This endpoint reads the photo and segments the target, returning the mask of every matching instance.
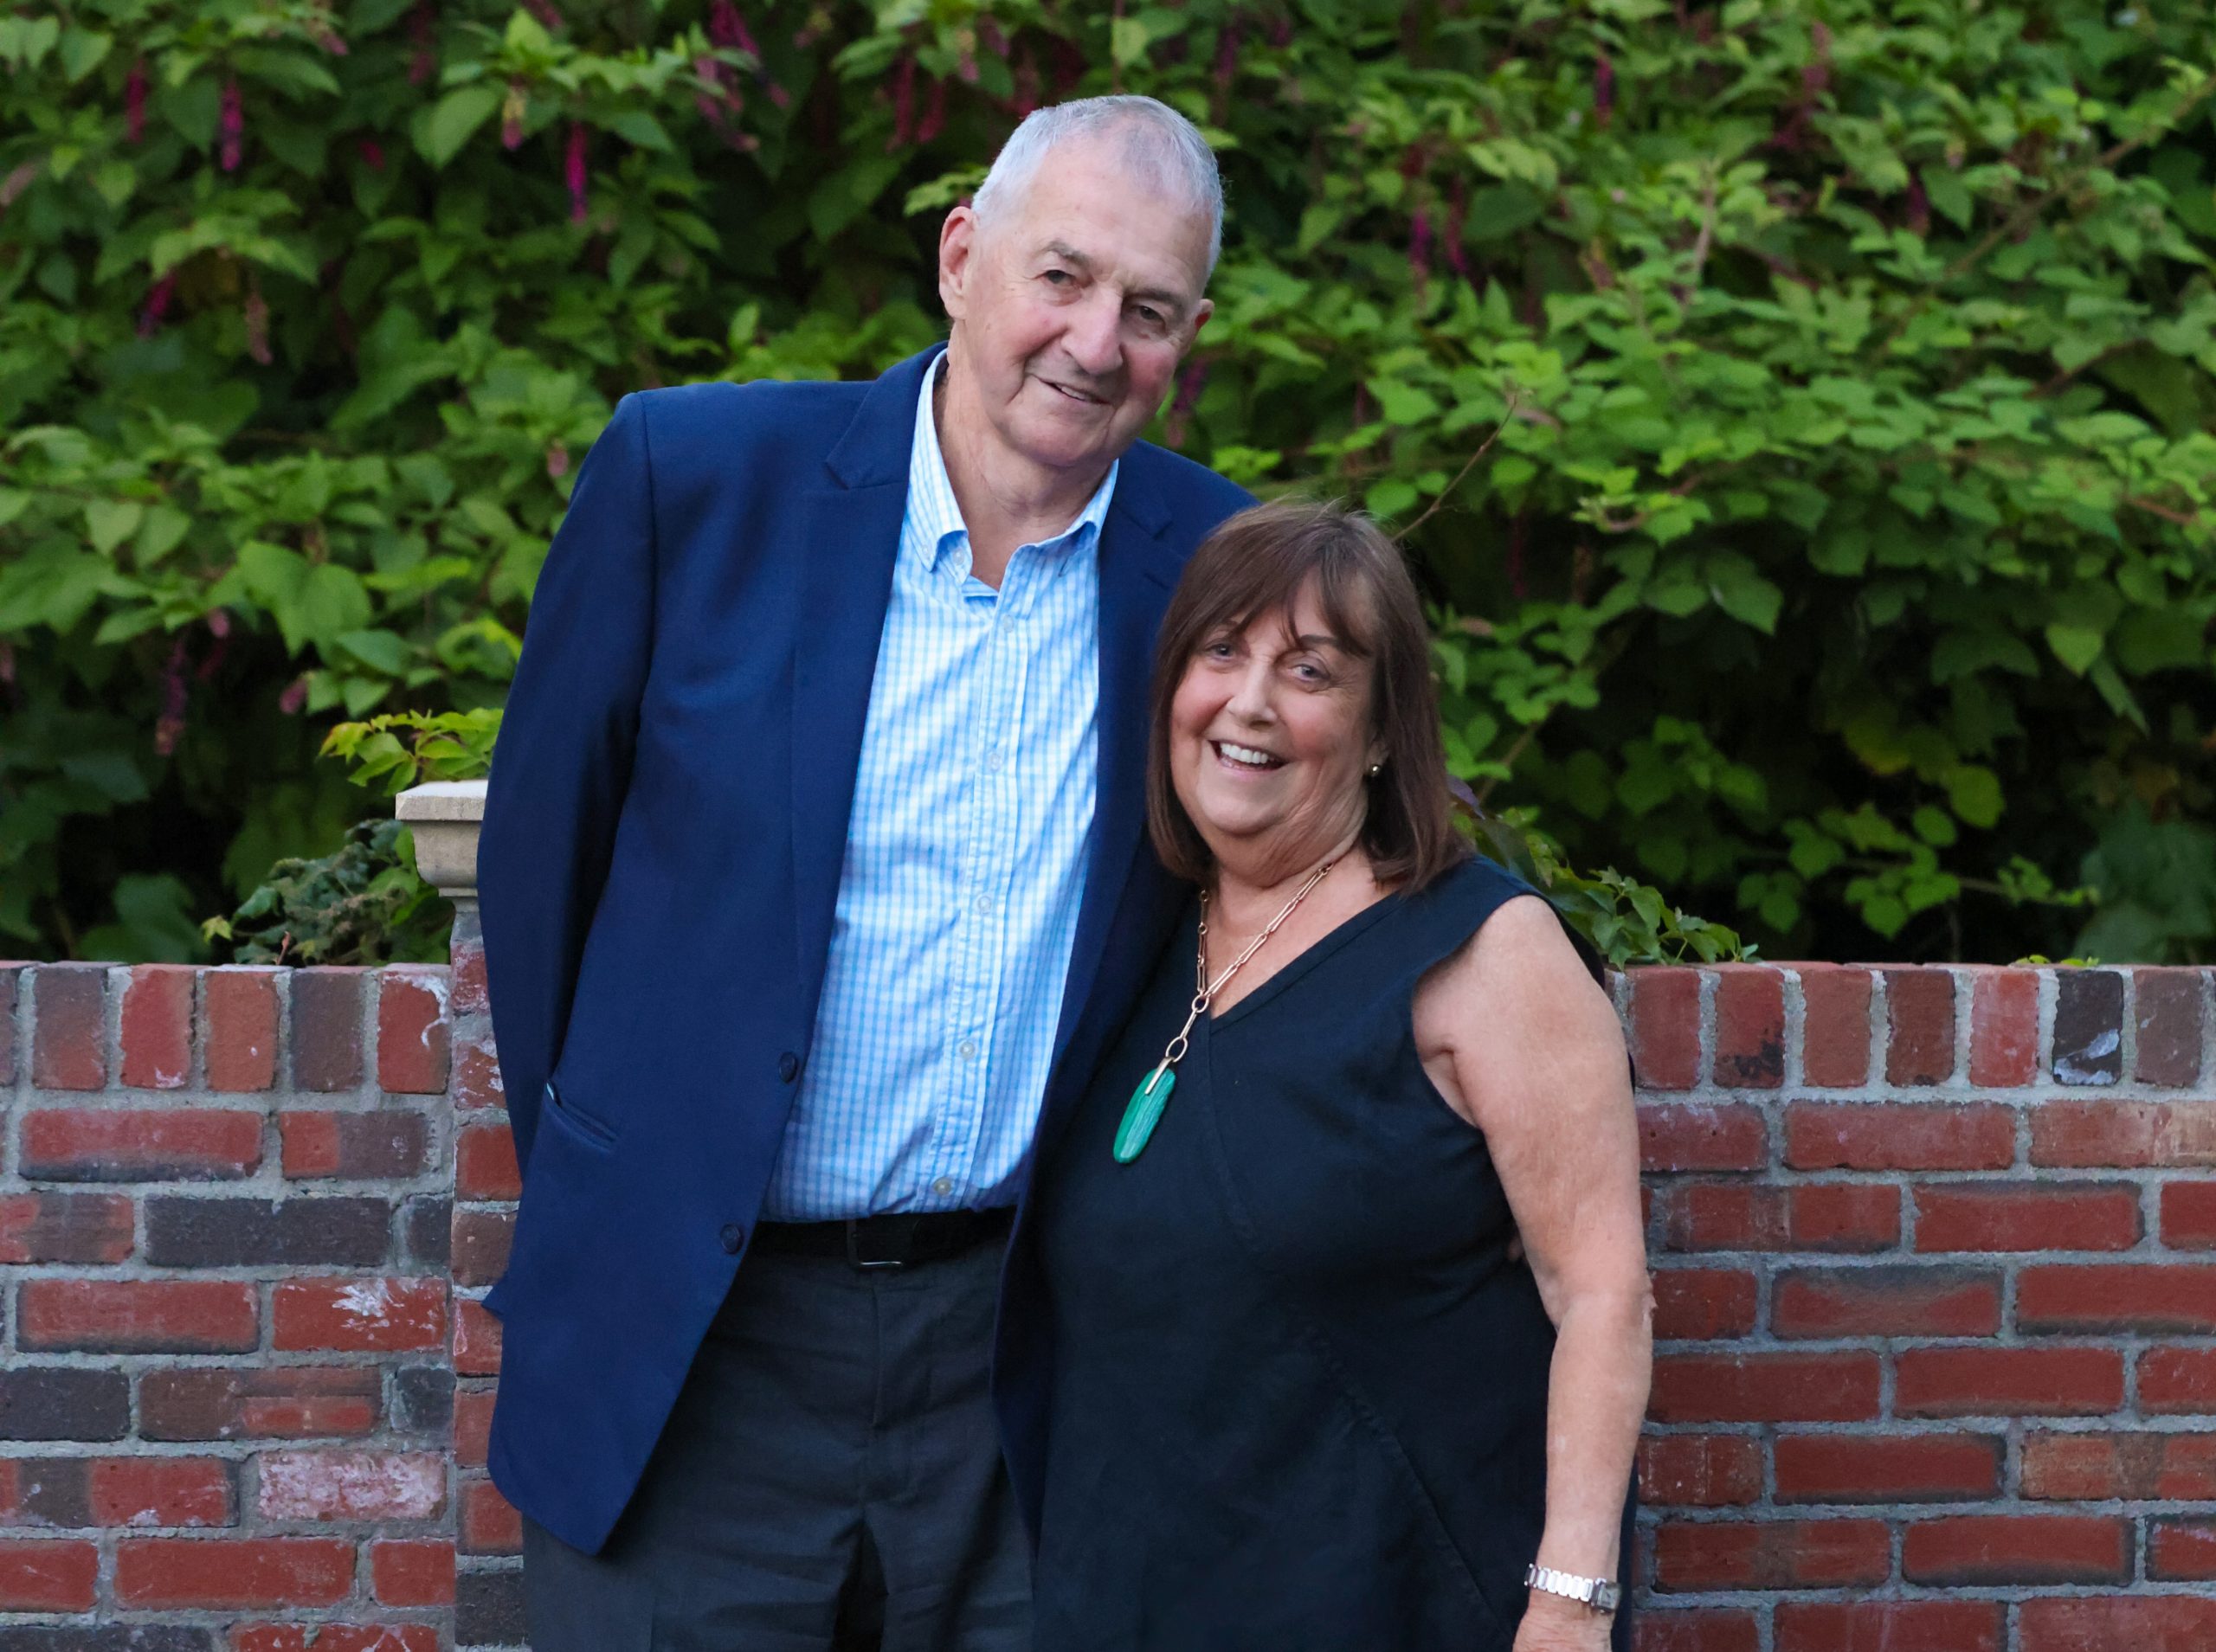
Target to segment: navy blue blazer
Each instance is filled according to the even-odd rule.
[[[515,1505],[572,1546],[596,1552],[629,1499],[709,1324],[742,1263],[813,1036],[873,675],[904,513],[915,410],[932,349],[869,382],[713,383],[627,395],[584,463],[539,581],[493,764],[480,854],[480,890],[499,1061],[525,1181],[511,1262],[486,1305],[503,1320],[504,1357],[489,1456],[493,1480]],[[1195,542],[1248,497],[1204,468],[1143,443],[1126,454],[1099,544],[1098,802],[1043,1129],[1084,1083],[1176,915],[1179,894],[1144,844],[1143,763],[1151,644],[1171,590]],[[1036,1411],[1031,1396],[1007,1397],[1018,1427]]]

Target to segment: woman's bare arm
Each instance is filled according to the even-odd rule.
[[[1501,906],[1466,947],[1426,980],[1416,997],[1415,1029],[1426,1067],[1448,1102],[1483,1132],[1502,1180],[1557,1341],[1549,1375],[1546,1521],[1537,1563],[1585,1577],[1616,1577],[1620,1517],[1652,1378],[1651,1297],[1641,1223],[1637,1128],[1622,1035],[1614,1009],[1578,956],[1554,913],[1539,899],[1521,897]],[[1534,1595],[1533,1618],[1572,1623],[1585,1609],[1550,1596]],[[1521,1637],[1518,1647],[1550,1642]]]

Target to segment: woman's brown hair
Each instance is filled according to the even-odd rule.
[[[1346,652],[1370,667],[1372,733],[1385,750],[1381,773],[1368,781],[1369,806],[1360,839],[1380,883],[1418,890],[1465,858],[1470,849],[1454,829],[1430,661],[1430,637],[1418,595],[1399,550],[1369,517],[1333,504],[1289,498],[1251,508],[1221,523],[1195,550],[1169,607],[1159,635],[1152,683],[1147,785],[1149,829],[1156,852],[1169,871],[1196,883],[1207,882],[1213,857],[1176,794],[1170,774],[1169,739],[1172,704],[1187,669],[1201,647],[1221,631],[1240,631],[1259,616],[1290,614],[1297,595],[1311,585],[1328,622]]]

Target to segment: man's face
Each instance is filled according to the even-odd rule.
[[[1124,164],[1116,142],[1074,140],[1049,151],[1027,190],[988,228],[965,206],[950,214],[940,243],[940,291],[955,327],[951,346],[957,371],[967,377],[989,428],[987,439],[1044,468],[1098,471],[1124,453],[1161,406],[1183,355],[1212,308],[1203,296],[1210,226],[1202,215],[1164,202],[1161,191]]]

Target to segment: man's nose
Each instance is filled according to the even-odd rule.
[[[1074,363],[1096,379],[1110,377],[1122,366],[1120,300],[1105,289],[1099,289],[1073,317],[1064,341]]]

